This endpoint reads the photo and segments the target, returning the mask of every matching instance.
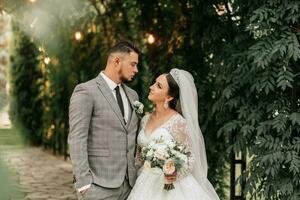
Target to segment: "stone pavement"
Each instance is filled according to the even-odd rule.
[[[19,184],[17,189],[25,194],[23,200],[75,200],[76,198],[75,190],[74,190],[72,182],[72,170],[70,162],[64,161],[62,157],[58,157],[54,156],[49,152],[44,151],[40,148],[34,147],[26,147],[17,149],[7,148],[0,148],[0,157],[8,166],[15,174],[15,178]]]
[[[4,111],[0,111],[0,189],[0,200],[76,200],[76,195],[72,181],[72,167],[70,161],[65,161],[62,156],[54,156],[51,152],[43,150],[43,148],[35,147],[30,147],[23,145],[20,135],[11,125],[7,113],[8,107]]]

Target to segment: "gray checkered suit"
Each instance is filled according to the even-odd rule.
[[[136,92],[123,84],[122,85],[127,96],[130,106],[129,119],[126,125],[123,119],[121,112],[115,99],[104,79],[99,74],[96,78],[84,83],[77,85],[74,90],[70,101],[69,114],[69,120],[70,130],[68,140],[70,150],[70,154],[73,166],[73,171],[76,179],[75,186],[77,188],[90,184],[98,185],[104,188],[119,188],[124,182],[126,176],[130,186],[134,185],[136,178],[136,169],[134,163],[134,157],[136,136],[138,129],[139,118],[133,109],[132,104],[135,100],[139,100]]]

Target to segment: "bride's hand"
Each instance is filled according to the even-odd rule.
[[[177,172],[172,173],[174,174],[169,175],[165,174],[165,179],[170,183],[172,183],[176,181],[177,173]]]

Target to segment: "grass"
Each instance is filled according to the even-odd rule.
[[[8,101],[8,97],[5,93],[4,91],[0,90],[0,111],[2,111],[7,105]]]
[[[18,183],[16,174],[8,168],[7,164],[2,160],[0,158],[0,200],[10,200],[14,199],[15,200],[24,199],[24,194],[19,190],[19,186],[20,187]],[[5,151],[11,151],[19,149],[24,148],[23,140],[21,136],[18,131],[14,128],[9,129],[5,128],[0,128],[0,155]]]
[[[21,135],[17,129],[13,128],[0,128],[0,145],[9,145],[18,146],[23,145],[23,140]]]
[[[20,187],[15,179],[15,175],[13,175],[13,172],[11,172],[3,161],[0,160],[0,200],[10,200],[14,199],[15,200],[19,200],[24,199],[25,195],[25,194],[20,191],[19,188]]]

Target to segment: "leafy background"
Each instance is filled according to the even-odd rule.
[[[247,154],[247,166],[236,183],[246,183],[244,193],[248,199],[300,199],[300,193],[300,66],[300,48],[299,44],[300,32],[300,2],[296,0],[251,0],[247,1],[237,0],[220,1],[212,0],[150,0],[125,0],[121,2],[114,0],[66,0],[22,1],[4,0],[2,8],[13,16],[13,41],[11,45],[11,54],[9,72],[11,91],[10,116],[15,124],[23,129],[29,143],[50,148],[56,153],[68,155],[66,140],[68,132],[68,105],[70,96],[75,85],[96,76],[105,65],[106,57],[105,53],[112,44],[121,39],[127,38],[135,42],[142,50],[143,54],[140,60],[139,73],[133,82],[129,83],[140,95],[141,101],[146,102],[148,112],[152,108],[147,99],[147,89],[157,75],[167,72],[173,67],[185,69],[191,72],[194,76],[199,98],[199,120],[205,139],[209,165],[209,179],[215,187],[221,199],[229,199],[229,188],[228,181],[231,160],[230,152]],[[151,44],[147,39],[152,36],[156,39]],[[76,33],[82,37],[75,38]]]

